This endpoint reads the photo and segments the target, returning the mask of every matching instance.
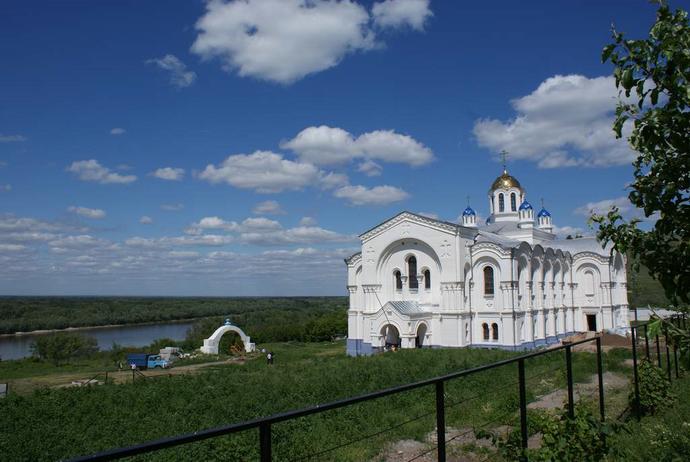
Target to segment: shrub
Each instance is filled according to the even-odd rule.
[[[654,414],[661,408],[669,404],[674,399],[670,389],[671,385],[663,370],[658,367],[645,358],[638,363],[638,381],[640,402],[639,405],[639,412],[643,414]],[[633,388],[630,394],[629,399],[632,408],[635,409],[635,397]]]
[[[32,344],[31,348],[33,354],[43,360],[48,360],[57,365],[70,359],[90,356],[98,351],[97,342],[95,338],[73,333],[60,333],[58,334],[41,336]]]

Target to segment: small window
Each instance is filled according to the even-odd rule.
[[[589,271],[587,271],[584,275],[584,282],[585,294],[589,295],[593,295],[594,293],[594,276],[593,272]]]
[[[494,272],[492,266],[486,266],[483,271],[484,277],[484,295],[494,295]]]
[[[504,212],[505,208],[505,202],[503,193],[499,193],[498,200],[499,198],[499,212]]]
[[[417,264],[416,257],[412,256],[408,258],[408,265],[409,289],[418,289],[417,270]]]
[[[492,327],[492,339],[496,341],[499,339],[499,335],[498,326],[496,323],[493,323],[491,327]]]
[[[428,269],[423,271],[424,279],[425,289],[429,290],[431,287],[431,282],[430,273],[430,269],[429,271]]]
[[[485,340],[489,340],[489,327],[487,323],[483,323],[482,325],[483,333],[483,339]]]
[[[516,195],[515,193],[511,193],[510,199],[511,203],[511,211],[516,211],[517,207],[516,206]]]
[[[395,286],[396,290],[402,290],[402,280],[400,271],[396,271],[398,270],[394,271]]]

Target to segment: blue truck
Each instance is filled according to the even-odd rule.
[[[134,354],[127,354],[127,362],[132,368],[143,369],[166,368],[170,367],[170,362],[168,360],[162,359],[160,355],[155,354],[138,353]]]

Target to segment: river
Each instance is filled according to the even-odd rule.
[[[175,340],[184,340],[188,329],[195,323],[192,321],[154,324],[93,328],[82,329],[71,331],[96,338],[100,350],[110,350],[114,342],[122,346],[132,346],[137,347],[147,345],[160,338],[169,338]],[[51,333],[41,333],[39,334],[28,334],[0,337],[0,358],[4,360],[19,359],[31,356],[31,345],[38,336],[49,335]]]

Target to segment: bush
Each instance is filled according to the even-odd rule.
[[[61,333],[39,337],[33,344],[31,348],[33,354],[43,360],[48,360],[57,365],[70,359],[90,356],[96,353],[98,350],[97,342],[95,338],[73,333]]]
[[[545,419],[541,421],[542,426],[541,431],[543,435],[542,447],[531,454],[529,460],[549,462],[572,461],[599,461],[605,459],[610,452],[610,447],[607,443],[607,437],[613,434],[614,427],[608,423],[603,423],[584,406],[576,405],[574,418],[569,417],[567,410],[563,410],[560,416]]]
[[[645,358],[638,363],[638,381],[640,402],[638,411],[643,414],[654,414],[661,408],[673,401],[673,396],[670,389],[671,385],[664,371]],[[633,388],[630,393],[629,400],[632,408],[635,409],[635,397]]]

